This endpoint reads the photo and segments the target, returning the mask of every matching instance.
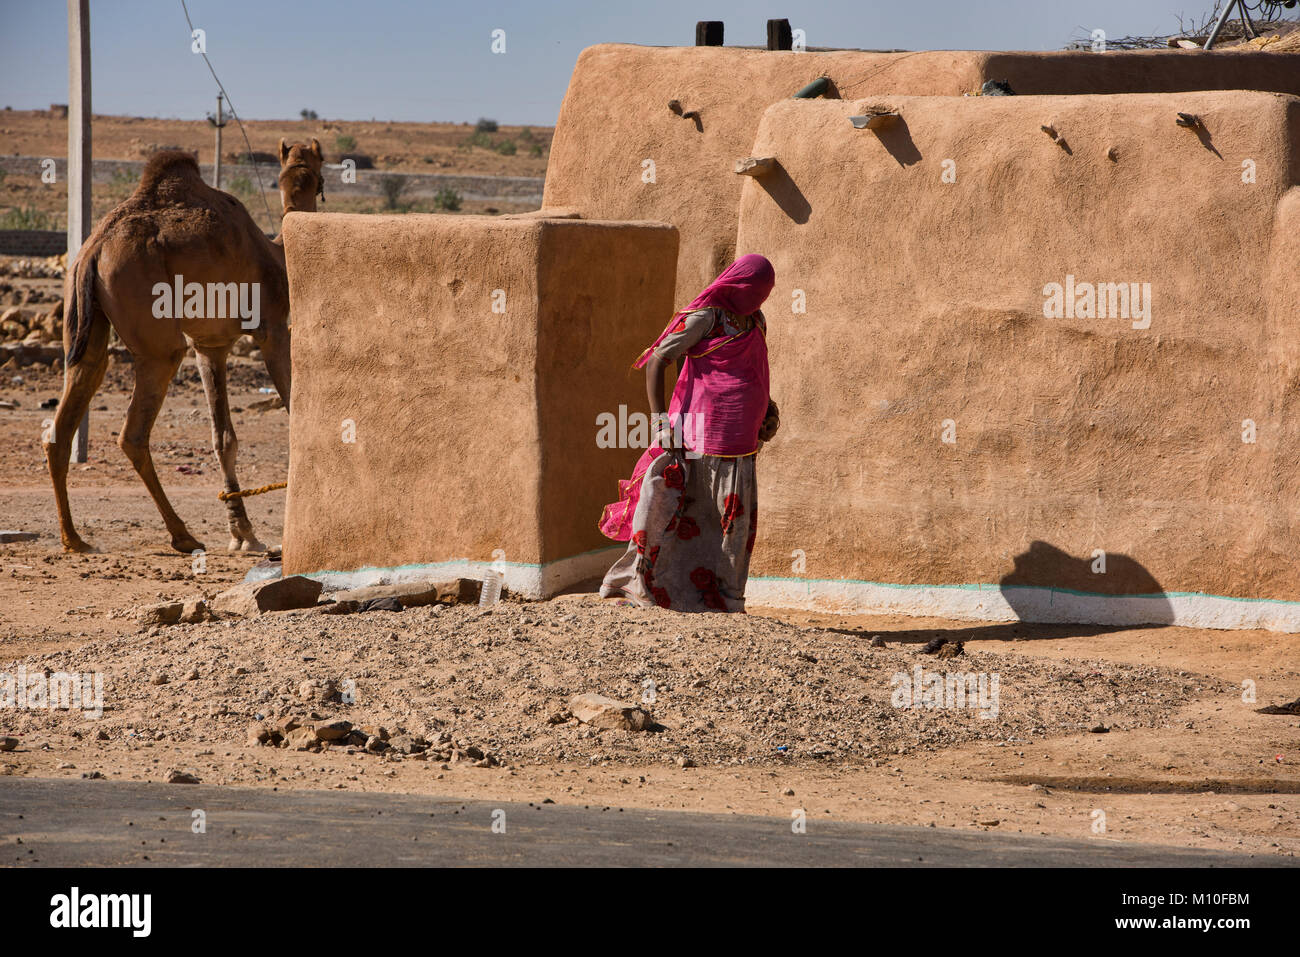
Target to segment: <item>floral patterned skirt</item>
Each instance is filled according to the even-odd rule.
[[[601,597],[623,596],[638,604],[691,612],[743,612],[748,569],[757,529],[756,455],[738,458],[705,455],[692,460],[676,452],[655,457],[644,475],[634,516],[628,550],[607,572],[600,590]]]

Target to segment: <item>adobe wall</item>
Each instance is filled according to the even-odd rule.
[[[771,257],[778,281],[768,308],[773,397],[782,405],[782,432],[759,456],[762,513],[750,599],[977,618],[1112,622],[1148,621],[1300,629],[1300,347],[1297,343],[1300,239],[1300,99],[1267,93],[1210,92],[1122,96],[945,98],[890,96],[852,102],[783,100],[766,110],[751,152],[780,160],[776,174],[743,184],[737,250]],[[1045,286],[1068,278],[1094,283],[1151,283],[1150,328],[1133,328],[1132,318],[1044,317]],[[901,111],[902,121],[879,132],[853,129],[848,117],[881,106]],[[1200,134],[1174,124],[1179,111],[1203,118]],[[792,313],[795,289],[806,295],[806,314]],[[1243,183],[1246,160],[1253,161],[1255,183]],[[1106,552],[1105,573],[1095,573],[1097,550]],[[1242,442],[1250,419],[1256,441]]]
[[[981,52],[980,71],[983,79],[1006,80],[1018,95],[1058,94],[1063,95],[1175,92],[1199,90],[1252,90],[1300,95],[1300,53],[1267,54],[1256,51],[1211,50],[1161,50],[1109,51],[1099,54],[1086,51],[1021,52]]]
[[[604,569],[617,551],[596,529],[600,511],[639,456],[636,449],[597,449],[595,414],[644,403],[642,382],[617,374],[660,329],[671,311],[677,231],[663,224],[413,215],[291,214],[284,233],[293,315],[292,429],[283,557],[284,574],[309,573],[349,584],[442,574],[481,577],[499,549],[504,555],[507,587],[537,597]]]
[[[957,96],[980,89],[985,79],[1007,79],[1018,93],[1119,93],[1158,90],[1243,88],[1300,93],[1300,54],[1277,54],[1179,51],[1011,53],[974,51],[860,52],[781,52],[721,47],[650,47],[603,43],[583,50],[575,66],[553,137],[543,201],[545,207],[575,209],[588,218],[669,221],[682,231],[676,302],[683,306],[734,257],[738,206],[745,177],[734,174],[735,161],[750,156],[762,112],[824,73],[832,79],[831,97],[848,98],[880,94]],[[676,99],[684,112],[699,110],[699,124],[670,112],[668,102]],[[654,161],[656,183],[642,182],[644,160]]]
[[[605,43],[583,50],[574,69],[553,136],[543,200],[544,208],[573,208],[585,216],[608,219],[652,219],[677,224],[682,236],[676,303],[685,306],[734,256],[737,207],[744,178],[733,173],[735,161],[748,156],[765,107],[792,94],[824,73],[855,89],[871,81],[872,72],[887,68],[892,82],[931,92],[930,84],[942,84],[954,92],[979,87],[974,57],[964,53],[928,54],[928,68],[912,63],[904,55],[851,52],[815,53],[772,52],[723,47],[648,47]],[[668,101],[679,100],[683,112],[700,111],[699,124],[670,112]],[[654,161],[655,183],[643,183],[643,161]]]

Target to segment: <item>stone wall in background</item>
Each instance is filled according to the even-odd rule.
[[[383,176],[398,176],[407,182],[402,198],[431,197],[444,188],[454,190],[465,200],[541,205],[544,182],[542,178],[480,175],[460,175],[357,170],[355,183],[343,183],[342,170],[336,166],[326,166],[326,199],[333,195],[382,196],[379,184]],[[278,165],[270,164],[256,166],[222,163],[222,187],[228,191],[235,178],[244,177],[255,189],[259,175],[264,188],[273,193],[277,187]],[[101,185],[125,178],[133,182],[138,181],[144,166],[144,161],[95,159],[92,164],[92,181]],[[1,156],[0,169],[8,173],[41,174],[41,157]],[[54,157],[56,174],[61,180],[66,174],[66,157]],[[212,182],[211,163],[200,163],[200,170],[206,182]]]

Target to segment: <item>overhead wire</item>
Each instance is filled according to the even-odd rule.
[[[223,95],[234,119],[239,127],[246,146],[250,164],[257,179],[259,192],[268,216],[268,221],[274,229],[276,220],[267,199],[258,168],[245,127],[238,115],[230,95],[222,83],[213,66],[205,49],[198,49],[201,55],[220,91]],[[189,26],[191,40],[195,31],[185,0],[180,0],[186,21]]]

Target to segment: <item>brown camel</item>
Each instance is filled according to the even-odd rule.
[[[226,367],[230,347],[245,331],[255,339],[286,410],[290,399],[290,350],[288,285],[282,240],[269,240],[237,199],[205,184],[192,154],[167,150],[149,159],[137,189],[101,221],[80,251],[65,280],[64,346],[68,372],[52,430],[42,439],[56,498],[63,545],[68,552],[91,550],[76,531],[69,508],[67,479],[72,437],[105,373],[110,324],[134,357],[136,381],[118,443],[150,491],[170,534],[172,547],[186,554],[203,549],[168,502],[150,454],[150,434],[171,382],[192,341],[211,414],[214,451],[223,473],[225,492],[239,491],[235,468],[237,444],[228,401]],[[315,211],[317,195],[323,196],[322,157],[319,143],[289,145],[281,138],[279,183],[284,211]],[[254,533],[241,498],[227,500],[231,550],[264,551]]]

